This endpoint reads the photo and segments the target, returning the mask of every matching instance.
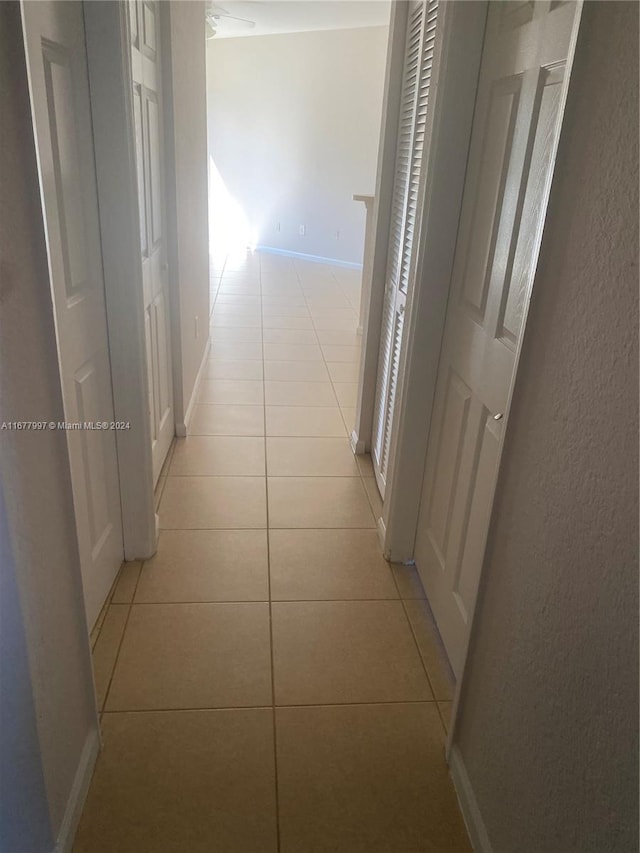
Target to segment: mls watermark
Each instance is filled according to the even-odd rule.
[[[80,431],[85,430],[94,431],[127,430],[131,428],[129,421],[87,421],[77,422],[55,421],[3,421],[0,425],[0,431],[43,431],[41,430],[53,431],[57,430],[64,431]]]

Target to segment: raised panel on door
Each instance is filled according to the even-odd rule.
[[[478,585],[496,480],[505,414],[508,406],[532,284],[546,207],[559,126],[567,56],[577,8],[572,2],[551,7],[548,3],[503,3],[490,6],[451,287],[452,292],[447,311],[426,461],[415,552],[416,562],[455,673],[460,671]]]
[[[38,157],[56,327],[65,420],[75,426],[67,432],[76,525],[88,625],[93,626],[122,562],[123,550],[115,430],[89,429],[90,423],[111,423],[114,419],[100,235],[82,3],[41,2],[23,4],[31,101]]]
[[[498,80],[492,87],[486,112],[486,123],[473,165],[475,169],[474,203],[470,207],[471,215],[468,223],[464,224],[468,241],[463,257],[461,273],[463,284],[461,291],[461,302],[478,322],[483,322],[489,290],[495,246],[512,150],[513,137],[520,99],[521,76]]]

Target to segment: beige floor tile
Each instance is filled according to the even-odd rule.
[[[354,363],[360,364],[360,347],[356,346],[323,345],[322,350],[325,361],[329,362]]]
[[[136,603],[162,602],[264,601],[268,599],[268,567],[266,530],[165,530],[160,533],[157,553],[144,563],[136,595]]]
[[[345,425],[347,431],[350,436],[353,429],[354,429],[355,423],[356,409],[347,407],[341,407],[341,412]]]
[[[200,384],[198,396],[198,402],[202,403],[262,405],[264,401],[263,382],[259,380],[203,379]]]
[[[415,566],[396,564],[392,564],[392,570],[394,574],[401,598],[406,599],[424,599],[426,596],[423,586]]]
[[[270,476],[287,477],[342,476],[353,477],[359,474],[348,438],[336,438],[272,437],[267,439],[267,452],[268,472]]]
[[[363,480],[366,492],[375,518],[378,519],[382,516],[383,506],[383,502],[376,482],[375,477],[364,477]]]
[[[114,604],[126,604],[132,601],[139,576],[141,565],[140,561],[129,561],[122,564],[117,582],[115,586],[111,602]]]
[[[240,308],[255,308],[260,309],[261,305],[261,295],[246,295],[226,294],[222,293],[217,295],[217,305],[234,305]]]
[[[331,330],[318,330],[316,334],[319,341],[322,346],[343,346],[360,348],[362,343],[362,336],[355,331]]]
[[[263,369],[262,362],[258,361],[244,360],[207,360],[203,373],[203,378],[210,379],[260,380],[262,380],[263,374]]]
[[[275,309],[282,306],[289,306],[294,305],[300,307],[306,307],[306,300],[302,291],[297,285],[282,285],[279,287],[275,286],[267,287],[266,293],[263,290],[262,299],[262,306],[271,309]]]
[[[259,332],[261,328],[261,314],[256,312],[248,312],[236,313],[219,308],[214,310],[210,324],[211,329],[213,330],[212,338],[217,346],[218,340],[222,341],[222,337],[219,338],[214,332],[218,329],[230,330],[252,328]]]
[[[327,362],[327,367],[332,380],[335,383],[358,382],[359,374],[359,364],[346,362]]]
[[[276,853],[275,780],[272,711],[264,709],[241,710],[126,713],[106,715],[103,722],[104,748],[99,758],[74,846],[74,853],[211,853],[216,850],[228,853]],[[239,760],[239,756],[251,757],[246,761]]]
[[[265,468],[265,456],[264,439],[260,437],[238,436],[205,436],[192,435],[177,439],[170,470],[171,476],[264,476]]]
[[[277,528],[371,528],[376,525],[360,478],[340,477],[269,477],[268,483],[269,501],[269,527]]]
[[[306,305],[292,305],[284,301],[283,304],[275,305],[263,305],[263,317],[295,317],[306,318],[310,316]]]
[[[300,329],[265,329],[263,333],[263,338],[265,343],[296,345],[317,345],[318,343],[314,330]]]
[[[448,734],[450,727],[453,701],[446,701],[444,702],[438,702],[438,707],[440,711],[446,733]]]
[[[93,652],[93,667],[96,690],[98,709],[102,710],[125,627],[130,606],[123,604],[116,604],[108,607],[100,633]]]
[[[212,342],[209,356],[213,359],[230,360],[238,360],[242,359],[255,360],[262,360],[262,344],[257,342],[239,343]]]
[[[300,853],[304,851],[330,851],[334,853],[472,853],[445,760],[442,728],[434,703],[309,708],[284,708],[276,710],[278,779],[281,853]]]
[[[433,698],[401,601],[297,601],[293,602],[273,602],[272,619],[275,691],[276,705],[290,705],[429,700]]]
[[[189,427],[190,435],[264,436],[264,406],[242,405],[208,404],[199,404],[194,407],[194,413]]]
[[[333,382],[336,396],[341,407],[350,408],[356,408],[357,399],[358,383],[341,383]]]
[[[221,342],[225,343],[232,342],[262,342],[262,331],[260,326],[254,327],[235,327],[224,325],[212,324],[211,329],[211,338],[213,342]]]
[[[346,309],[317,309],[312,312],[313,323],[316,330],[337,330],[356,331],[358,324],[358,317],[354,310]]]
[[[319,345],[305,345],[266,343],[264,345],[264,357],[265,361],[323,361],[322,352]]]
[[[269,361],[264,363],[264,375],[266,381],[304,381],[329,382],[329,374],[323,362],[305,362],[285,361],[281,362]]]
[[[442,645],[430,608],[426,599],[407,599],[404,603],[420,652],[437,700],[451,701],[455,687],[455,680],[446,659],[446,654]]]
[[[320,293],[312,291],[306,291],[307,295],[307,302],[309,309],[312,314],[319,310],[353,310],[350,301],[342,294],[328,294],[324,295]]]
[[[170,476],[166,484],[160,507],[160,525],[162,529],[219,529],[266,528],[266,502],[264,477],[178,477]]]
[[[344,437],[346,431],[340,411],[337,407],[273,406],[266,406],[266,430],[268,436],[307,436]]]
[[[106,704],[107,711],[262,706],[271,703],[271,683],[268,603],[135,604],[132,607]]]
[[[288,329],[313,330],[313,325],[310,316],[298,317],[267,316],[263,318],[263,330],[272,329]]]
[[[231,283],[230,279],[228,283],[224,278],[219,290],[220,294],[251,295],[260,295],[261,291],[260,285],[257,283]]]
[[[396,599],[398,596],[389,565],[383,558],[376,530],[272,530],[269,537],[271,584],[271,596],[275,600],[384,599]]]
[[[336,397],[331,382],[326,382],[265,381],[265,398],[267,405],[276,406],[313,406],[336,407]]]

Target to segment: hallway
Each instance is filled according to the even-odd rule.
[[[143,564],[126,563],[92,636],[95,675],[104,741],[76,839],[73,853],[306,853],[310,851],[405,853],[432,851],[459,853],[471,850],[443,756],[453,688],[415,569],[388,565],[381,556],[375,524],[381,505],[369,458],[353,458],[349,441],[357,388],[359,272],[258,252],[212,272],[212,344],[188,438],[175,440],[157,487],[161,536],[156,556]]]

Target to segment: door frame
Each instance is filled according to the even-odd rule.
[[[126,561],[151,557],[157,548],[158,520],[155,512],[150,423],[148,404],[143,292],[136,172],[135,131],[133,124],[131,67],[128,6],[122,3],[99,3],[83,2],[97,181],[109,343],[115,416],[116,421],[130,422],[132,427],[116,432],[123,530],[124,554]]]
[[[416,271],[412,290],[408,296],[398,379],[387,486],[378,532],[385,557],[394,562],[412,561],[422,485],[424,463],[455,247],[488,6],[488,0],[477,0],[473,3],[443,3],[439,10],[441,34],[435,46],[440,58],[434,58],[431,102],[424,136],[429,140],[418,204],[419,230],[413,249]],[[358,455],[369,451],[371,446],[388,247],[407,20],[408,3],[395,2],[391,16],[376,187],[374,252],[371,266],[370,299],[365,315],[355,425],[351,439],[352,450]],[[430,209],[439,211],[437,216],[429,217]],[[429,268],[423,262],[429,256]]]
[[[360,365],[355,421],[351,437],[351,446],[355,454],[362,454],[370,450],[372,436],[385,287],[397,142],[397,132],[401,103],[404,60],[409,4],[405,2],[394,2],[391,9],[387,50],[387,55],[373,212],[372,258],[365,260],[365,270],[369,273],[370,281],[362,283],[362,287],[369,295],[362,319],[362,354]]]
[[[414,245],[415,280],[407,301],[404,338],[402,346],[386,496],[379,528],[385,558],[393,562],[405,563],[413,560],[426,455],[462,202],[488,8],[487,0],[477,2],[442,4],[440,52],[434,59],[434,78],[426,134],[429,144],[418,204],[420,218],[418,235]]]
[[[407,301],[393,436],[390,451],[390,467],[379,533],[384,555],[390,562],[411,563],[413,559],[433,404],[462,203],[489,0],[472,3],[443,4],[442,43],[430,119],[433,123],[429,151],[419,205],[422,215],[421,230],[414,245],[416,272],[414,287]],[[372,372],[375,380],[380,332],[380,317],[370,310],[363,349],[359,396],[374,395],[362,379]],[[475,605],[470,617],[461,675],[457,682],[447,742],[447,760],[453,760],[457,713],[463,693],[468,652],[476,628]],[[562,127],[584,0],[576,0],[576,13],[567,58],[567,69],[558,120]],[[526,327],[529,301],[523,319],[523,332],[518,349],[499,448],[499,461],[507,433],[509,414]],[[357,429],[367,422],[357,419],[351,445],[356,453],[368,451],[371,434]],[[554,144],[551,170],[546,190],[547,203],[553,185],[555,164],[562,128]],[[397,126],[397,116],[384,103],[383,122],[387,133]],[[381,253],[380,243],[386,244],[388,232],[377,226],[375,253]],[[544,233],[544,220],[535,245],[535,270]],[[374,401],[360,399],[357,411],[358,418]],[[398,57],[388,56],[388,71],[397,69]],[[377,341],[373,355],[364,344],[368,339]],[[463,780],[456,777],[456,788],[465,795]],[[372,274],[372,291],[381,284]],[[404,45],[391,45],[389,50],[403,51]],[[380,152],[379,171],[386,165]],[[378,212],[377,225],[384,219],[384,213]],[[429,210],[437,211],[437,215],[429,216]]]

